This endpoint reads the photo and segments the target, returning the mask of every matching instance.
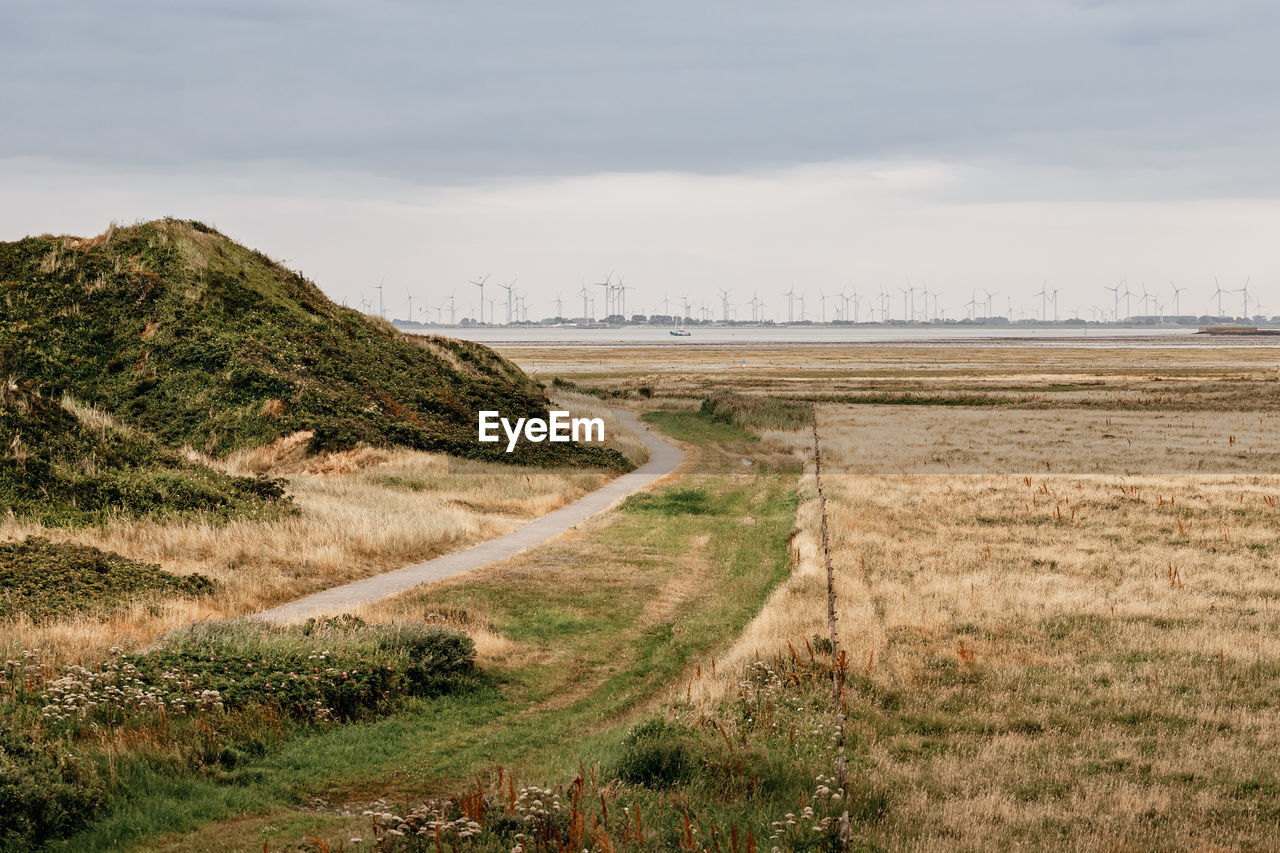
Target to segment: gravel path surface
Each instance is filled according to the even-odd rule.
[[[415,587],[503,560],[548,541],[588,519],[609,509],[631,494],[672,472],[683,459],[683,451],[654,436],[629,411],[615,410],[623,425],[638,434],[650,450],[650,459],[638,469],[618,477],[573,503],[540,517],[505,535],[479,543],[466,549],[359,581],[331,588],[260,613],[252,617],[275,624],[285,624],[303,620],[311,616],[340,613],[355,606],[371,603]]]

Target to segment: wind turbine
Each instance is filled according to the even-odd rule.
[[[915,288],[912,284],[905,288],[898,288],[903,295],[904,303],[904,322],[910,322],[914,321],[914,292]],[[908,310],[908,298],[910,298],[910,307]]]
[[[513,278],[511,282],[507,284],[499,284],[498,286],[507,291],[506,320],[507,325],[512,324],[512,313],[513,287],[517,280]]]
[[[1059,319],[1057,298],[1058,298],[1059,289],[1056,288],[1051,291],[1051,298],[1050,300],[1054,307],[1054,322],[1057,323]]]
[[[1248,307],[1249,303],[1248,286],[1251,276],[1245,280],[1245,282],[1243,287],[1239,290],[1243,295],[1244,314],[1243,315],[1246,320],[1248,320],[1250,315]]]
[[[596,286],[600,286],[605,288],[605,307],[606,317],[612,314],[612,295],[614,286],[611,281],[613,272],[611,271],[604,281],[593,283]]]
[[[731,290],[725,289],[719,289],[719,293],[721,294],[722,304],[723,322],[728,323],[729,321],[729,302],[728,297]]]
[[[1123,279],[1122,282],[1115,286],[1104,286],[1104,289],[1109,290],[1113,292],[1114,300],[1113,321],[1119,322],[1118,308],[1119,290],[1125,285],[1125,281]]]
[[[409,322],[413,323],[413,296],[410,292],[407,299],[408,305],[408,316]]]
[[[993,315],[993,299],[994,295],[998,295],[1000,291],[989,291],[984,288],[984,293],[986,296],[986,318],[990,319]]]
[[[1180,316],[1180,293],[1186,289],[1186,287],[1178,288],[1171,279],[1170,284],[1174,292],[1174,316]]]
[[[804,293],[801,293],[798,297],[800,304],[800,321],[804,322],[806,318],[806,308],[805,310],[806,297]]]
[[[625,300],[625,293],[627,289],[634,289],[634,287],[629,287],[624,284],[624,279],[620,274],[616,287],[618,295],[618,302],[617,306],[619,314],[626,320],[627,316]]]
[[[1225,291],[1221,288],[1217,277],[1215,277],[1215,282],[1216,290],[1214,295],[1217,299],[1218,305],[1218,317],[1223,317],[1222,300],[1222,296]]]
[[[480,317],[479,322],[484,323],[484,314],[483,310],[484,304],[484,285],[490,276],[486,274],[486,275],[479,279],[470,281],[471,284],[479,287],[480,297]]]
[[[971,298],[964,306],[968,311],[970,320],[975,319],[975,312],[978,305],[979,304],[976,299],[976,290],[971,290]]]
[[[688,297],[689,295],[687,292],[681,299],[683,311],[683,319],[691,319],[690,312],[691,304]]]
[[[563,317],[562,308],[562,301],[561,294],[558,290],[554,301],[556,305],[556,317],[559,318]]]
[[[583,301],[583,305],[582,316],[584,320],[589,318],[588,310],[589,292],[584,282],[580,291]]]
[[[794,300],[794,287],[783,293],[788,298],[788,312],[787,321],[790,325],[794,321],[793,302]]]
[[[375,288],[378,292],[379,313],[379,317],[385,319],[385,313],[383,297],[384,281],[383,279]]]
[[[1040,291],[1031,295],[1036,296],[1040,296],[1042,300],[1042,309],[1040,319],[1042,323],[1047,321],[1047,292],[1046,290],[1047,282],[1043,282],[1041,291]]]
[[[450,293],[449,299],[450,325],[456,325],[456,310],[455,299],[456,291]]]

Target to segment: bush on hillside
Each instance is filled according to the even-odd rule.
[[[160,517],[203,515],[223,520],[233,517],[268,518],[293,509],[281,481],[267,478],[236,477],[190,462],[141,432],[117,427],[108,416],[99,417],[100,423],[87,424],[61,404],[41,394],[30,385],[6,379],[0,382],[0,507],[52,526],[99,524],[117,515]]]
[[[213,591],[213,582],[203,575],[178,576],[162,571],[158,565],[141,563],[88,546],[63,543],[56,544],[42,538],[32,537],[20,542],[0,543],[0,620],[24,616],[37,623],[78,613],[105,614],[141,596],[195,596]]]
[[[60,746],[37,746],[27,737],[11,730],[0,716],[0,849],[29,849],[54,839],[68,836],[89,826],[101,811],[106,801],[106,787],[92,766],[77,759]]]
[[[615,769],[616,776],[623,781],[655,789],[664,789],[686,783],[693,778],[697,765],[693,746],[696,741],[693,732],[686,727],[671,723],[658,716],[647,720],[632,728],[624,740],[622,752]]]

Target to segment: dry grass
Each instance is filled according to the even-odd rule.
[[[1081,378],[1092,380],[1111,375],[1144,376],[1172,371],[1188,375],[1206,371],[1269,370],[1273,375],[1277,366],[1276,348],[1269,346],[1194,347],[1146,345],[1134,347],[1121,345],[1084,348],[1058,345],[1026,346],[947,343],[925,345],[823,344],[737,344],[626,346],[497,346],[500,352],[524,369],[542,374],[593,374],[614,377],[648,373],[667,378],[686,371],[711,372],[731,371],[756,378],[813,370],[866,375],[893,372],[900,376],[934,375],[967,378],[978,376]]]
[[[231,463],[245,471],[261,471],[265,462],[277,461],[285,471],[299,514],[272,522],[236,520],[219,526],[203,522],[171,523],[124,519],[102,529],[60,530],[13,518],[0,522],[0,539],[17,539],[29,535],[93,545],[182,574],[200,572],[220,583],[214,596],[193,600],[145,601],[106,620],[83,618],[45,625],[13,624],[0,628],[0,655],[21,647],[49,648],[65,661],[96,658],[112,645],[143,645],[165,630],[197,620],[243,615],[328,587],[448,552],[508,532],[524,522],[558,508],[602,484],[608,475],[595,471],[524,469],[412,451],[360,450],[313,460],[296,460],[286,448],[272,461],[269,453],[236,457]]]
[[[640,438],[628,430],[622,427],[611,406],[596,397],[563,389],[549,389],[554,408],[570,411],[573,417],[602,418],[605,424],[605,446],[618,450],[635,465],[641,465],[649,459],[649,450]]]
[[[827,406],[820,411],[843,641],[851,662],[850,733],[865,776],[888,793],[889,813],[865,833],[886,849],[1192,849],[1279,846],[1274,795],[1280,790],[1280,711],[1273,698],[1280,671],[1280,577],[1275,531],[1280,521],[1280,477],[1250,473],[1117,475],[887,474],[866,472],[867,448],[878,447],[892,459],[899,436],[916,434],[903,417]],[[702,682],[703,703],[729,696],[743,665],[825,632],[825,586],[815,545],[817,501],[810,499],[800,509],[797,568],[721,664],[721,678]],[[990,440],[1005,465],[1042,454],[1043,431],[1017,429],[1016,418]],[[968,429],[952,409],[926,415]]]
[[[1094,347],[945,344],[927,345],[717,345],[598,347],[505,347],[502,353],[527,370],[573,378],[577,382],[632,394],[647,385],[664,403],[673,398],[702,398],[714,391],[775,394],[827,402],[869,402],[911,395],[919,402],[984,400],[987,405],[1016,405],[1052,410],[1068,407],[1120,409],[1275,410],[1280,408],[1280,374],[1275,347],[1118,346]]]
[[[308,457],[305,430],[219,460],[185,447],[185,458],[238,475],[266,474],[285,478],[300,513],[274,522],[237,520],[223,524],[120,519],[101,529],[68,530],[49,528],[16,517],[0,521],[0,541],[36,536],[91,545],[161,566],[177,574],[201,573],[219,582],[217,594],[201,599],[144,599],[106,618],[83,617],[38,626],[23,622],[0,626],[0,655],[22,648],[41,647],[67,663],[96,658],[112,646],[141,646],[168,629],[199,620],[232,617],[258,611],[314,591],[443,554],[502,534],[600,487],[611,475],[597,471],[529,469],[450,458],[441,454],[368,448]],[[649,454],[641,439],[622,427],[612,409],[595,397],[566,392],[557,394],[555,404],[579,416],[604,418],[607,443],[639,465]],[[62,403],[90,428],[128,431],[108,414],[67,397]],[[500,658],[504,640],[473,631],[484,659]]]
[[[859,474],[1003,474],[1016,476],[1069,473],[1106,475],[1280,473],[1280,418],[1273,412],[1239,411],[1171,411],[1087,409],[1060,410],[934,406],[857,405],[821,407],[825,436],[822,444],[833,470]],[[804,452],[804,437],[778,431],[764,437]]]

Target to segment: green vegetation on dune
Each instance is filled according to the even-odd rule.
[[[0,543],[0,621],[24,616],[36,623],[81,612],[106,613],[141,595],[198,595],[212,591],[213,583],[203,575],[178,576],[162,571],[158,565],[140,563],[88,546],[52,543],[44,539],[30,538],[22,542]]]
[[[92,240],[45,236],[0,244],[0,368],[56,394],[66,392],[109,411],[124,422],[148,430],[169,446],[188,445],[208,453],[223,453],[307,430],[313,450],[343,449],[359,443],[394,445],[530,464],[579,464],[624,469],[628,463],[614,451],[574,444],[524,443],[512,455],[476,441],[476,411],[491,408],[510,418],[546,416],[548,404],[541,388],[511,363],[482,345],[441,338],[412,338],[379,321],[333,303],[304,277],[196,222],[167,219],[111,230]]]
[[[199,514],[216,519],[234,517],[266,518],[291,510],[280,481],[264,478],[234,477],[188,461],[140,431],[120,428],[109,418],[96,413],[97,423],[87,424],[62,405],[16,383],[0,382],[0,506],[51,526],[96,524],[115,516],[172,517]]]

